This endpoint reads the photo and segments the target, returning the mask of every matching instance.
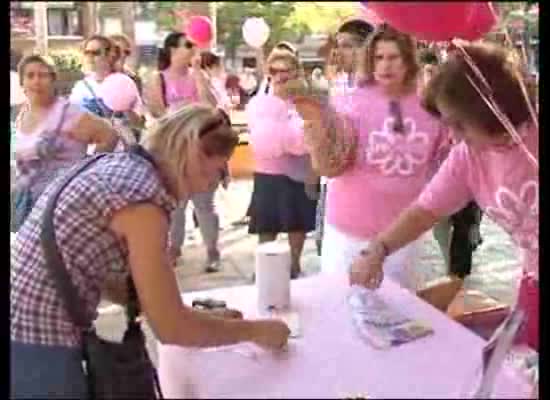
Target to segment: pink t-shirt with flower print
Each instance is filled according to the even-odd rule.
[[[515,144],[488,147],[481,150],[470,147],[461,142],[452,149],[449,156],[433,179],[420,196],[415,204],[438,215],[449,215],[460,209],[473,199],[488,216],[510,234],[517,245],[524,253],[524,272],[538,279],[539,223],[539,179],[538,168],[531,164],[527,156],[520,146]],[[538,161],[538,132],[535,127],[525,126],[519,131],[527,148]]]
[[[353,165],[341,175],[332,179],[327,191],[327,222],[344,233],[362,239],[370,239],[383,230],[407,207],[414,201],[428,182],[433,172],[435,160],[439,159],[448,142],[446,131],[437,119],[428,114],[421,106],[419,97],[414,93],[398,99],[405,133],[394,132],[395,118],[390,113],[390,100],[377,86],[366,86],[357,89],[350,95],[331,98],[331,102],[336,111],[348,117],[354,125],[359,136],[359,142],[356,159]]]

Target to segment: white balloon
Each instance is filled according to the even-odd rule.
[[[242,31],[244,40],[249,46],[256,48],[261,48],[267,41],[269,37],[270,32],[270,28],[263,18],[250,17],[252,18],[247,18],[242,27]]]

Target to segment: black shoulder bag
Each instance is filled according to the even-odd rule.
[[[54,280],[63,304],[74,324],[83,329],[83,358],[90,399],[163,399],[155,367],[149,357],[145,344],[145,337],[140,324],[137,320],[140,310],[137,294],[131,276],[128,277],[128,304],[126,308],[127,326],[122,342],[110,342],[99,337],[93,326],[93,322],[85,313],[84,304],[66,269],[56,243],[53,219],[56,203],[60,194],[72,179],[106,154],[100,154],[89,159],[73,173],[67,176],[57,189],[49,198],[42,223],[41,243],[46,263],[46,267]]]

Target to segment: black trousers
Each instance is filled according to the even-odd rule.
[[[475,202],[470,202],[466,207],[455,214],[451,216],[451,222],[452,228],[449,259],[450,267],[450,273],[463,278],[471,273],[473,253],[481,241],[480,235],[473,234],[479,232],[479,228],[482,216],[482,211]]]

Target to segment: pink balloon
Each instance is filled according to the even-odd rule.
[[[473,8],[481,8],[481,2],[368,2],[368,8],[372,9],[380,18],[398,30],[411,35],[420,40],[433,41],[445,41],[454,38],[465,38],[464,35],[472,37],[473,32],[468,24],[476,23],[474,31],[482,31],[488,24],[487,13],[479,11],[478,16],[472,21],[471,16],[477,14]]]
[[[106,78],[101,84],[98,90],[98,95],[103,101],[107,107],[116,112],[122,112],[131,110],[139,97],[139,93],[134,81],[125,74],[121,73],[113,73]]]
[[[189,19],[185,32],[188,37],[199,46],[205,46],[209,44],[213,37],[213,32],[212,25],[209,18],[202,16],[194,16]]]

